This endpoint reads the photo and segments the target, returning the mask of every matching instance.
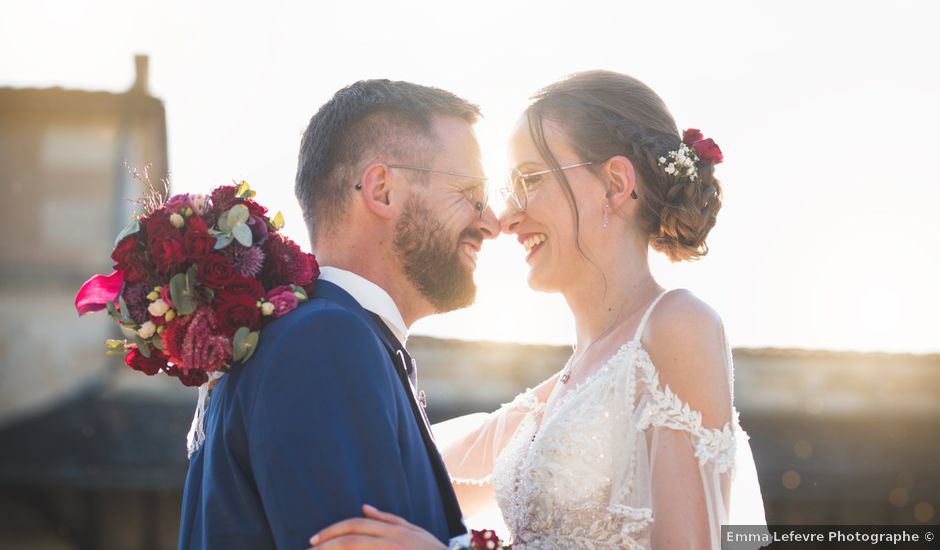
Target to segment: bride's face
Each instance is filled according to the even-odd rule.
[[[599,177],[586,166],[575,166],[565,169],[564,173],[570,185],[571,197],[566,196],[564,184],[555,171],[539,175],[525,176],[532,173],[552,170],[550,164],[541,156],[529,130],[527,119],[523,116],[514,129],[509,146],[509,165],[514,171],[514,189],[517,195],[522,195],[521,186],[525,186],[528,191],[522,212],[510,198],[500,219],[502,232],[516,236],[526,254],[526,261],[530,267],[528,282],[532,289],[549,292],[564,291],[583,280],[582,275],[598,230],[602,227],[604,196],[604,187]],[[565,167],[585,162],[568,143],[561,127],[545,119],[543,126],[546,143],[560,166]],[[575,221],[576,211],[580,217],[579,223]]]

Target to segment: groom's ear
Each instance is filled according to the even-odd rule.
[[[384,219],[390,219],[394,217],[394,211],[398,205],[393,200],[391,173],[387,166],[383,163],[373,163],[366,167],[359,182],[356,186],[356,191],[359,195],[370,212]]]

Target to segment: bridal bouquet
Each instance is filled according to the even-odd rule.
[[[296,308],[311,293],[320,269],[313,255],[302,252],[297,244],[277,232],[283,227],[283,215],[267,216],[267,209],[251,199],[255,194],[245,181],[236,186],[219,186],[209,195],[177,194],[164,201],[153,197],[145,206],[145,213],[131,222],[118,236],[111,257],[115,263],[113,274],[92,276],[81,288],[74,302],[79,315],[105,309],[118,324],[125,340],[107,340],[109,353],[126,353],[125,364],[149,376],[161,372],[179,379],[185,386],[200,386],[224,372],[234,362],[248,360],[257,345],[260,331],[266,324]]]

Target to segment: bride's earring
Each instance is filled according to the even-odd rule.
[[[609,222],[609,213],[608,215],[609,207],[609,203],[605,203],[604,208],[603,228],[607,229]]]

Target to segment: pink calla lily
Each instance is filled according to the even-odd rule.
[[[108,302],[117,301],[124,279],[124,272],[119,270],[107,275],[95,275],[83,284],[75,298],[75,306],[80,317],[86,313],[98,311],[105,309]]]

